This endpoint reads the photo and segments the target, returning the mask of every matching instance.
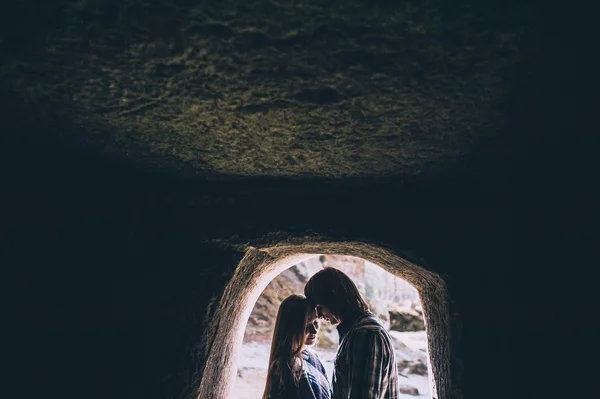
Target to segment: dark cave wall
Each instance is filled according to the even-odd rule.
[[[218,297],[243,254],[243,245],[265,246],[290,237],[310,236],[314,239],[367,241],[408,255],[409,259],[441,275],[447,283],[455,319],[454,342],[462,330],[460,347],[454,346],[454,372],[461,372],[463,397],[505,398],[511,395],[512,360],[509,345],[510,336],[511,212],[507,204],[475,189],[469,182],[456,182],[457,190],[448,191],[444,185],[402,186],[394,182],[249,181],[192,183],[179,182],[126,169],[62,150],[47,143],[26,143],[15,139],[2,146],[8,204],[3,207],[5,281],[9,308],[11,349],[8,358],[17,370],[26,370],[12,380],[24,397],[55,391],[63,397],[99,394],[104,397],[183,398],[203,360],[198,347],[213,298]],[[36,384],[29,382],[35,371]]]

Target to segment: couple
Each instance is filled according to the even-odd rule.
[[[314,275],[307,283],[304,290],[306,297],[292,294],[282,302],[278,311],[271,348],[266,386],[262,399],[398,399],[396,359],[390,336],[380,320],[371,312],[352,280],[344,273],[329,266]],[[336,355],[333,382],[330,387],[325,370],[316,353],[309,349],[316,341],[320,319],[324,319],[337,326],[339,337],[339,347]]]

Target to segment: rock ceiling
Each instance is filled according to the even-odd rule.
[[[14,94],[16,101],[29,104],[39,113],[59,116],[77,128],[55,133],[65,140],[99,153],[186,168],[197,173],[254,176],[309,176],[340,177],[415,174],[441,167],[504,139],[533,70],[537,36],[535,14],[525,8],[456,5],[428,0],[396,2],[347,0],[343,1],[308,0],[132,1],[78,1],[43,2],[38,6],[16,6],[14,16],[5,13],[0,39],[3,61],[0,66],[1,88]]]

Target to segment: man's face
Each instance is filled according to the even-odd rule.
[[[318,315],[319,318],[322,319],[326,320],[332,324],[332,325],[336,325],[340,323],[342,321],[335,315],[334,315],[328,307],[319,304],[319,305],[316,306],[316,311]]]

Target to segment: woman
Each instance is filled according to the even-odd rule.
[[[282,302],[278,311],[271,348],[267,378],[263,399],[331,399],[331,389],[325,370],[316,353],[307,348],[315,343],[319,327],[319,323],[315,309],[311,306],[306,298],[300,295],[291,295]]]

